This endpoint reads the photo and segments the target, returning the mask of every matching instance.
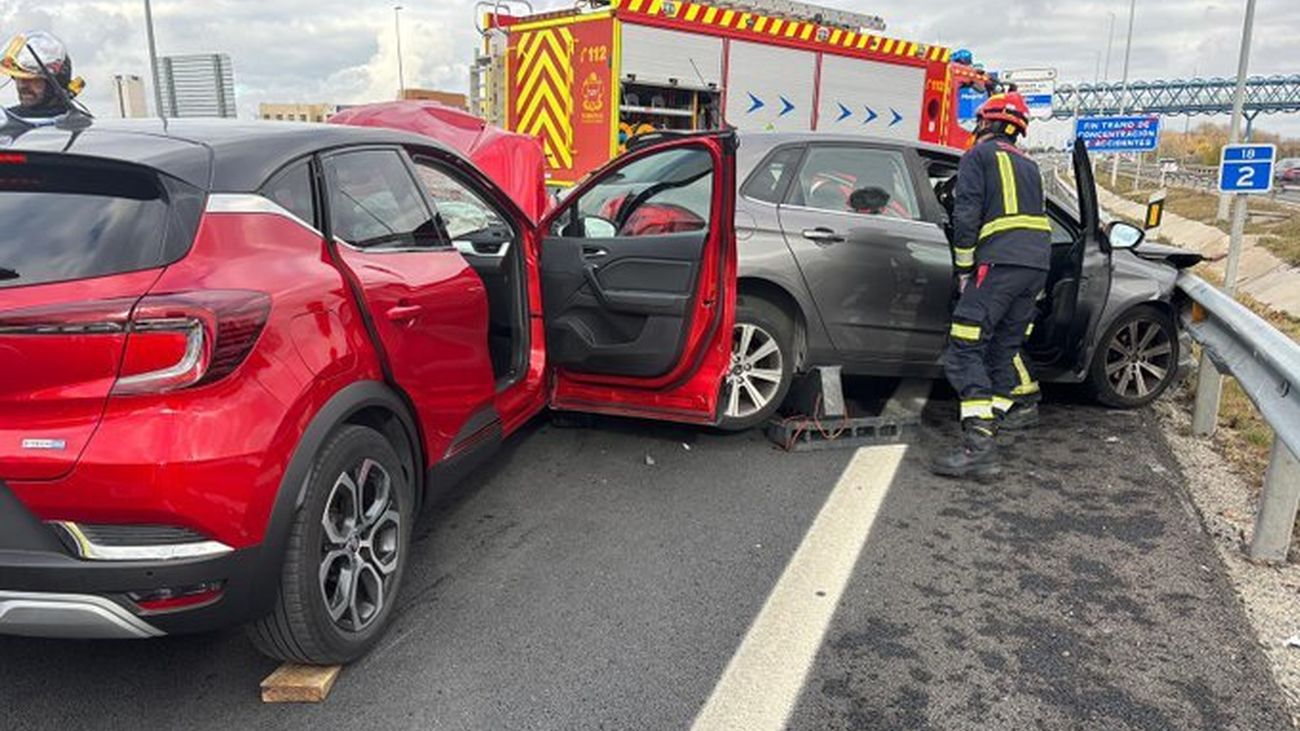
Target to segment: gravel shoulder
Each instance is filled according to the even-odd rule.
[[[1300,613],[1297,608],[1300,597],[1300,566],[1292,562],[1282,566],[1261,565],[1249,560],[1245,548],[1253,532],[1253,522],[1260,486],[1245,479],[1214,447],[1214,442],[1197,438],[1191,434],[1190,415],[1173,400],[1165,398],[1155,407],[1170,447],[1184,475],[1188,495],[1208,533],[1285,697],[1296,728],[1300,728],[1300,647],[1287,647],[1287,639],[1300,634]]]

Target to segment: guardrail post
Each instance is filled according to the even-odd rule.
[[[1300,502],[1300,463],[1288,448],[1275,436],[1249,552],[1250,557],[1257,561],[1281,563],[1286,561]]]
[[[1207,353],[1203,351],[1198,379],[1197,399],[1193,419],[1193,433],[1204,437],[1213,434],[1216,429],[1222,390],[1222,376],[1213,365]],[[1224,293],[1235,299],[1244,232],[1247,216],[1247,196],[1237,192],[1234,196],[1234,204],[1229,249],[1223,288]]]
[[[1197,373],[1197,386],[1192,423],[1193,434],[1197,436],[1211,436],[1216,432],[1223,384],[1223,379],[1209,357],[1207,351],[1203,350],[1201,355]]]

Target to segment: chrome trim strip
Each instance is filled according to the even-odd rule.
[[[137,375],[120,377],[114,387],[114,391],[160,381],[169,382],[184,375],[195,372],[204,353],[204,327],[197,321],[185,320],[188,330],[186,334],[186,348],[179,362],[167,368]],[[175,330],[176,320],[146,320],[134,324],[133,330],[149,332]],[[190,381],[198,380],[191,376]]]
[[[233,548],[221,542],[209,540],[189,543],[148,546],[105,546],[92,542],[76,523],[68,521],[52,521],[51,525],[63,530],[71,539],[80,558],[99,561],[121,561],[170,560],[212,557],[232,552]]]
[[[333,240],[337,244],[352,251],[374,255],[408,253],[449,253],[454,247],[441,244],[431,247],[361,247],[335,236]]]
[[[215,193],[208,196],[205,212],[216,214],[268,214],[283,217],[323,238],[323,233],[312,225],[268,198],[254,194]]]
[[[104,597],[89,595],[8,591],[0,590],[0,634],[81,639],[137,639],[164,636],[164,632],[136,617],[123,607]]]
[[[261,195],[253,194],[216,193],[209,195],[205,211],[214,214],[265,214],[279,216],[295,223],[318,236],[325,236],[322,232],[275,202]],[[423,253],[448,251],[450,247],[443,245],[428,247],[401,247],[361,248],[336,236],[333,241],[351,250],[375,254],[394,253]],[[475,254],[472,249],[461,249],[462,242],[454,242],[456,248],[465,253]],[[502,250],[500,256],[504,257],[508,248],[508,243]],[[490,255],[477,254],[481,257]]]

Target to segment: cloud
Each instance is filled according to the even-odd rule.
[[[233,58],[240,114],[252,117],[259,102],[309,101],[351,103],[393,98],[397,89],[397,60],[392,3],[365,3],[354,0],[153,0],[158,49],[163,54],[226,52]],[[913,0],[895,5],[886,15],[890,35],[969,49],[992,69],[1053,65],[1067,81],[1091,81],[1105,62],[1109,13],[1116,13],[1116,28],[1109,75],[1116,80],[1121,76],[1129,3],[1125,0],[966,0]],[[101,114],[111,114],[111,77],[118,72],[149,76],[141,0],[0,0],[0,33],[42,26],[63,37],[74,53],[74,66],[89,84],[84,100]],[[1242,0],[1143,0],[1137,4],[1130,76],[1135,79],[1190,77],[1194,74],[1229,76],[1235,72],[1243,9]],[[462,91],[468,87],[469,66],[478,47],[471,0],[408,3],[401,13],[406,85]],[[1295,0],[1259,0],[1251,68],[1253,74],[1298,73],[1293,48],[1300,33],[1300,3]],[[1300,121],[1274,116],[1260,121],[1266,126],[1300,133]],[[534,1],[539,10],[572,7],[572,0]],[[845,9],[861,7],[860,0],[821,0],[824,4]]]

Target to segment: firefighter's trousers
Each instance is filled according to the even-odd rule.
[[[1046,285],[1047,271],[1024,267],[985,264],[979,266],[963,292],[954,313],[948,345],[943,361],[948,379],[958,393],[962,403],[962,419],[994,420],[996,412],[1005,412],[1012,407],[1015,389],[1022,379],[1016,360],[1037,310],[1035,301]]]

